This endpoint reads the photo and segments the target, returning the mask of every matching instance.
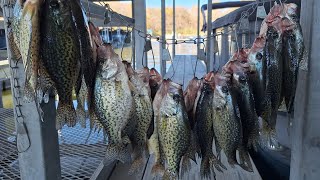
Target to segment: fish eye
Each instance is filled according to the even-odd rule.
[[[242,76],[239,76],[239,81],[241,82],[245,82],[246,81],[246,77],[244,75],[240,75]]]
[[[256,59],[261,60],[262,58],[262,54],[260,52],[256,54]]]
[[[50,2],[50,6],[53,8],[59,8],[59,4],[58,1],[54,0]]]
[[[180,101],[180,95],[178,94],[174,94],[173,97],[173,99],[178,101],[179,99]]]
[[[224,93],[228,93],[228,87],[227,86],[223,86],[222,89],[223,94]]]

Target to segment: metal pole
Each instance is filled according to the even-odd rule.
[[[200,46],[199,42],[200,36],[200,0],[198,0],[198,4],[197,17],[197,39],[198,37],[197,44],[197,59],[199,56],[199,52]]]
[[[308,53],[302,61],[306,61],[305,65],[299,68],[297,90],[295,100],[293,125],[292,128],[292,141],[290,173],[290,180],[299,180],[303,179],[310,180],[318,180],[320,176],[320,159],[319,155],[320,151],[320,133],[319,129],[320,125],[319,117],[320,115],[319,111],[320,107],[320,85],[319,81],[320,65],[319,61],[320,55],[318,48],[320,44],[319,40],[320,36],[319,32],[320,28],[319,24],[320,18],[319,12],[320,4],[320,0],[301,0],[301,18],[300,20],[304,38],[305,47]]]
[[[133,12],[134,10],[133,16],[135,20],[135,27],[140,30],[144,33],[146,33],[146,1],[144,0],[134,0],[133,3]],[[139,36],[138,32],[136,31],[134,32],[135,44],[135,54],[136,60],[135,58],[136,64],[136,68],[138,69],[143,68],[143,64],[145,66],[147,66],[147,54],[144,50],[145,39]],[[143,63],[142,61],[143,58]]]
[[[176,9],[175,0],[173,0],[173,39],[177,38],[176,37],[176,27],[175,22],[176,18],[175,15],[176,11],[175,13]],[[176,54],[176,50],[175,45],[174,43],[172,46],[172,58],[174,58]]]
[[[166,19],[165,12],[165,0],[161,0],[161,42],[163,42],[161,46],[160,47],[160,66],[161,74],[163,77],[166,73],[166,62],[167,61],[163,60],[163,49],[166,49],[166,44],[164,43],[166,39],[166,21],[165,17]]]
[[[207,71],[208,73],[211,69],[212,71],[212,57],[213,51],[211,47],[212,47],[212,41],[211,36],[210,38],[212,31],[212,0],[208,0],[208,12],[207,10],[208,14],[207,27],[208,27],[207,30],[207,37],[210,37],[207,41],[206,49],[207,65]]]
[[[221,39],[222,37],[221,53],[221,61],[223,61],[218,64],[221,66],[223,66],[229,59],[229,42],[228,37],[229,39],[228,34],[228,27],[224,27],[224,29]]]
[[[45,180],[54,180],[61,179],[61,174],[59,150],[58,137],[55,125],[55,120],[56,114],[54,97],[50,97],[49,103],[45,104],[41,104],[41,108],[44,114],[42,123],[40,119],[35,102],[25,103],[20,95],[24,88],[23,80],[25,79],[25,74],[23,65],[21,61],[17,63],[12,58],[11,49],[9,45],[8,36],[6,36],[8,59],[11,66],[10,73],[11,71],[11,89],[13,97],[14,109],[14,118],[16,126],[17,138],[17,145],[19,152],[18,156],[19,160],[20,174],[21,179],[26,180],[42,179]],[[4,24],[6,35],[11,32],[9,14],[12,14],[13,8],[13,4],[8,4],[9,2],[14,4],[14,1],[1,0],[1,5],[3,12]]]

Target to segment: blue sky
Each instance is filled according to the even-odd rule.
[[[198,1],[199,0],[176,0],[176,6],[180,6],[191,7],[194,5],[197,5]],[[146,0],[146,3],[147,7],[160,7],[161,5],[161,0]],[[236,0],[213,0],[213,4],[215,2],[221,2],[234,1],[238,1]],[[166,0],[166,6],[172,6],[172,4],[173,0]],[[209,1],[207,0],[200,0],[200,4],[203,5],[201,4],[205,4]]]

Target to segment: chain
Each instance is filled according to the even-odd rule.
[[[8,58],[10,68],[11,70],[11,77],[12,81],[11,82],[13,87],[12,88],[12,95],[15,102],[14,109],[13,108],[15,115],[15,119],[17,123],[16,144],[16,146],[18,153],[22,153],[27,151],[30,147],[31,146],[30,139],[25,122],[24,121],[25,119],[21,109],[22,106],[23,96],[21,96],[21,87],[19,84],[19,78],[17,78],[17,74],[18,68],[19,70],[18,63],[22,60],[20,59],[14,61],[10,58],[9,60]],[[11,24],[13,16],[12,11],[12,10],[14,6],[14,1],[12,0],[3,0],[3,13],[4,17],[7,17],[7,21],[5,22],[7,27],[7,29],[11,28]],[[25,148],[21,150],[18,146],[18,135],[23,135],[26,134],[28,143],[26,147]],[[10,10],[8,11],[11,7],[11,12]]]

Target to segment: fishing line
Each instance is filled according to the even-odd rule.
[[[124,45],[125,47],[126,41],[125,43],[126,38],[128,38],[129,31],[129,27],[127,26],[126,32],[127,31],[125,36],[124,41],[122,44],[121,53],[121,59],[124,60],[123,55]]]
[[[90,7],[89,0],[87,0],[87,8],[88,6],[87,12],[89,17],[89,21],[91,21],[91,12]]]
[[[175,70],[174,65],[174,63],[171,57],[169,50],[169,44],[167,44],[167,49],[166,47],[170,60],[173,70],[173,73],[170,79],[172,79],[175,75],[176,68]],[[178,63],[177,62],[177,64],[178,64]]]

